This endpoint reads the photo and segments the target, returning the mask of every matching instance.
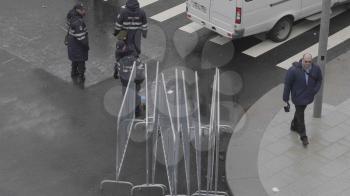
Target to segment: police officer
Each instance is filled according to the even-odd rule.
[[[88,59],[89,43],[88,38],[88,34],[87,30],[86,25],[83,20],[84,15],[85,17],[86,11],[82,3],[77,3],[73,8],[67,15],[67,25],[69,26],[67,39],[68,41],[68,56],[72,63],[71,66],[71,75],[73,82],[78,84],[80,88],[84,88],[85,75],[86,66],[85,68],[85,63]]]
[[[122,93],[124,97],[128,85],[133,66],[135,63],[135,79],[134,77],[135,89],[136,93],[135,94],[135,101],[136,105],[135,112],[136,117],[140,116],[142,109],[141,98],[138,92],[140,91],[142,82],[145,78],[144,68],[145,70],[145,68],[143,63],[137,57],[137,53],[133,50],[128,48],[128,46],[121,40],[117,42],[117,46],[116,59],[117,61],[115,69],[114,78],[117,79],[116,75],[118,74],[117,70],[119,70],[119,75],[122,86]]]
[[[115,71],[113,76],[114,76],[115,79],[117,79],[119,78],[118,67],[119,60],[123,58],[124,57],[129,56],[131,55],[136,57],[137,55],[136,51],[129,48],[124,40],[117,40],[116,45],[115,58],[116,62],[114,70]]]
[[[140,8],[139,3],[137,0],[127,0],[126,5],[126,7],[121,10],[117,17],[114,34],[116,36],[118,35],[120,31],[125,30],[127,31],[127,36],[126,41],[128,46],[136,51],[138,55],[141,53],[141,33],[144,38],[148,37],[147,36],[147,32],[148,28],[147,19],[145,12]]]

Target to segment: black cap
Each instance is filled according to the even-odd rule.
[[[76,5],[72,8],[76,9],[80,9],[80,10],[84,9],[84,7],[83,3],[79,2],[80,3],[74,4]]]

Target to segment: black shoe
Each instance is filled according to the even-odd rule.
[[[303,145],[306,146],[309,144],[308,137],[307,136],[303,136],[299,139],[301,139]]]

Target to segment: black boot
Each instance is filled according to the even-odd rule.
[[[307,146],[309,144],[308,137],[307,136],[304,136],[300,137],[300,138],[302,142],[303,146]]]

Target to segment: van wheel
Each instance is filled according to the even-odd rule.
[[[290,34],[292,29],[293,21],[291,17],[285,17],[281,19],[280,19],[271,30],[268,34],[268,36],[272,41],[277,42],[281,42],[285,40],[289,37]]]

